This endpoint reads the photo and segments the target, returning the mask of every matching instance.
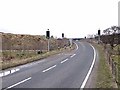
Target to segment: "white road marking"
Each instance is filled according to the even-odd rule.
[[[28,78],[17,83],[8,87],[7,89],[13,88],[14,87],[27,81],[31,79],[31,77]]]
[[[15,69],[11,70],[11,74],[17,71],[13,70]]]
[[[43,72],[49,71],[50,70],[56,67],[56,65],[50,67],[49,68],[42,71]]]
[[[19,68],[15,68],[17,69],[8,70],[10,71],[5,71],[1,73],[0,72],[0,77],[6,76],[10,74],[14,73],[20,70]]]
[[[16,72],[20,70],[18,67],[17,69],[15,69]]]
[[[71,57],[71,58],[75,56],[77,54],[73,54]]]
[[[61,64],[67,61],[69,59],[64,59],[66,60],[61,61]]]
[[[75,42],[76,48],[77,46],[76,50],[78,50],[78,46]]]
[[[94,51],[94,56],[92,64],[84,80],[80,88],[84,88],[86,84],[91,73],[94,65],[95,64],[96,56],[95,48],[90,44],[91,48],[92,47]]]
[[[0,77],[3,77],[4,74],[2,73],[0,73]]]
[[[4,74],[5,77],[6,75],[10,74],[10,71],[5,71]]]

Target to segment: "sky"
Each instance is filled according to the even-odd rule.
[[[64,33],[66,38],[82,38],[89,35],[93,34],[97,34],[98,29],[100,29],[102,31],[105,29],[114,25],[118,25],[118,1],[120,0],[0,0],[0,32],[13,33],[18,34],[22,34],[41,35],[45,35],[48,28],[50,30],[50,34],[54,36],[54,37],[58,37],[58,38],[62,36],[62,33]]]

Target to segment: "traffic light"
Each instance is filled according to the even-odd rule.
[[[98,35],[100,35],[100,30],[98,30]]]
[[[64,38],[64,33],[62,33],[62,38]]]
[[[47,32],[46,30],[46,38],[49,39],[50,37],[50,33],[49,28]]]

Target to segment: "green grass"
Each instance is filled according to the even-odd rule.
[[[105,54],[102,46],[95,44],[97,45],[93,45],[98,49],[99,55],[99,64],[97,74],[96,87],[97,88],[113,88],[114,87],[112,83],[113,83],[113,80],[112,75],[110,71],[109,66],[108,67],[106,60],[105,62],[106,58],[105,60]]]

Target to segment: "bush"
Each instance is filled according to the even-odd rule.
[[[38,51],[37,54],[42,54],[43,52],[42,51]]]

